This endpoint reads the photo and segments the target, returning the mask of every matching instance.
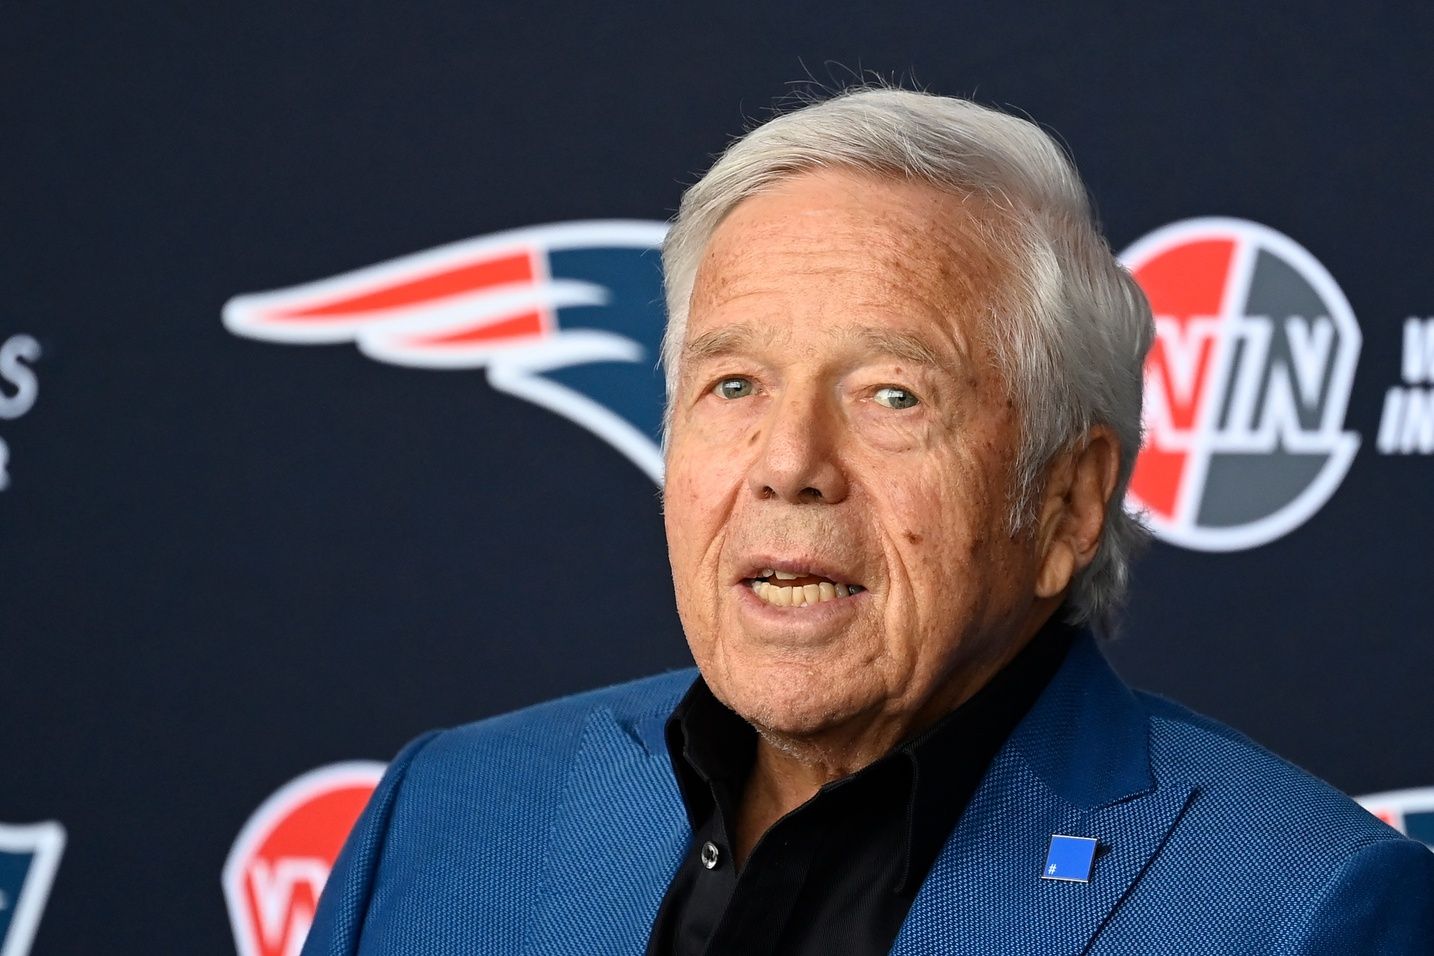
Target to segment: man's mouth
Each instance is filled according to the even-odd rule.
[[[760,574],[744,581],[762,601],[780,607],[803,607],[840,600],[859,593],[865,590],[863,585],[837,581],[816,575],[796,573],[765,568]]]

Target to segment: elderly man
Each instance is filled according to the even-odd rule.
[[[1105,663],[1087,627],[1112,621],[1142,532],[1120,506],[1139,443],[1142,363],[1152,336],[1149,306],[1096,231],[1081,182],[1058,147],[1034,125],[963,101],[894,90],[862,90],[782,115],[737,141],[686,195],[664,251],[670,321],[664,348],[669,398],[665,515],[678,611],[698,668],[583,695],[417,740],[396,759],[338,862],[304,953],[696,954],[1429,952],[1434,940],[1434,855],[1374,820],[1341,795],[1218,724],[1126,688]]]

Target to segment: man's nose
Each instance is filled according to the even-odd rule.
[[[749,487],[760,498],[778,498],[793,503],[835,503],[845,499],[848,489],[846,476],[839,454],[843,426],[840,412],[829,398],[816,391],[792,390],[774,402],[762,424],[758,454],[749,474]]]

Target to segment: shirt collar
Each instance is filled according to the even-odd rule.
[[[892,793],[891,807],[906,816],[903,879],[897,890],[914,894],[946,841],[996,753],[1053,677],[1079,630],[1053,619],[992,679],[963,704],[865,769],[827,785],[816,796],[878,774],[902,790]],[[698,831],[719,806],[730,814],[740,797],[755,754],[756,730],[717,699],[699,675],[664,727],[666,742],[691,826]],[[897,761],[908,765],[910,773],[892,774],[888,769]]]

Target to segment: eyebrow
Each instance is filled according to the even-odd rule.
[[[923,338],[913,333],[883,328],[864,327],[853,331],[856,339],[871,350],[887,354],[914,364],[924,365],[937,370],[947,371],[953,363],[943,360]]]
[[[868,350],[889,355],[902,360],[942,371],[950,370],[952,363],[943,359],[923,338],[914,333],[884,328],[860,327],[843,330],[840,334],[853,339]],[[750,325],[744,323],[711,330],[691,339],[684,345],[683,356],[684,360],[695,360],[730,354],[740,351],[758,336],[756,330]]]
[[[744,345],[756,337],[755,328],[746,324],[739,324],[711,330],[687,340],[683,348],[683,360],[701,359],[730,354],[741,350]]]

